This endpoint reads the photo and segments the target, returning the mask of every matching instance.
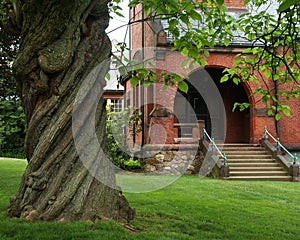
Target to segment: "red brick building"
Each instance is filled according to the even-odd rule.
[[[268,116],[266,107],[262,103],[260,97],[250,95],[258,87],[265,87],[251,82],[246,82],[236,85],[231,81],[220,83],[224,68],[232,68],[236,54],[241,53],[245,47],[250,47],[244,42],[238,41],[226,47],[221,46],[213,49],[209,49],[210,55],[206,60],[207,64],[204,69],[199,67],[192,70],[180,67],[184,58],[180,53],[172,51],[168,43],[168,35],[161,27],[160,23],[150,21],[146,23],[139,22],[131,26],[131,40],[132,58],[136,60],[149,59],[153,62],[158,72],[165,71],[188,75],[190,80],[188,81],[189,89],[187,94],[180,93],[176,84],[165,90],[162,84],[157,84],[144,88],[140,85],[135,88],[131,86],[129,79],[125,80],[125,97],[124,101],[125,107],[131,106],[136,107],[143,112],[143,122],[144,128],[143,133],[139,133],[134,141],[148,143],[175,143],[178,138],[196,138],[199,131],[195,131],[195,126],[199,121],[199,127],[204,124],[209,133],[217,140],[221,140],[227,143],[251,143],[256,144],[263,135],[264,125],[276,137],[280,137],[281,142],[289,148],[300,148],[300,99],[290,100],[291,112],[291,117],[282,117],[277,123],[274,116]],[[237,1],[226,0],[228,11],[235,13],[247,11],[247,7],[243,5],[243,0]],[[249,109],[242,111],[232,111],[235,102],[249,102],[251,105]],[[131,9],[131,19],[137,20],[142,18],[142,10],[139,6]],[[269,79],[264,79],[272,90],[275,83]],[[278,88],[289,87],[280,84]]]

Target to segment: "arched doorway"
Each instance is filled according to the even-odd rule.
[[[192,80],[187,81],[189,88],[187,93],[183,93],[179,91],[174,100],[174,111],[185,123],[190,123],[196,114],[197,120],[202,120],[205,122],[205,126],[210,135],[212,132],[212,127],[217,130],[214,135],[215,139],[225,141],[225,143],[250,143],[250,110],[239,111],[239,109],[233,111],[234,103],[237,102],[249,102],[247,93],[241,84],[237,85],[230,80],[224,83],[220,83],[224,68],[218,67],[207,67],[204,74],[203,69],[194,72],[190,75]],[[208,102],[204,101],[204,99],[214,98],[217,96],[211,95],[201,96],[201,95],[194,86],[198,84],[205,84],[208,80],[207,76],[209,76],[209,81],[213,80],[222,98],[224,105],[224,107],[220,105],[215,104],[214,101]],[[187,132],[182,132],[182,134],[187,136],[191,133],[187,128]],[[193,112],[186,106],[186,104],[190,104]],[[214,115],[208,110],[214,108]],[[226,118],[225,120],[223,113],[225,108]],[[202,91],[202,95],[207,93]],[[182,98],[186,98],[184,102]]]
[[[224,68],[212,67],[207,67],[206,70],[214,81],[218,88],[222,97],[224,103],[226,114],[226,134],[225,143],[250,143],[250,112],[249,108],[245,110],[241,111],[238,108],[233,111],[234,103],[238,102],[241,103],[249,102],[248,95],[245,90],[241,83],[237,85],[230,80],[226,82],[220,83],[220,80],[223,75]]]
[[[186,93],[180,91],[180,90],[176,92],[174,103],[174,109],[176,120],[179,119],[181,123],[185,124],[192,124],[196,121],[204,121],[206,130],[211,134],[211,121],[209,113],[208,108],[203,98],[199,93],[195,87],[187,81],[188,85],[188,92]],[[191,128],[187,127],[187,128],[181,127],[179,135],[182,137],[190,137],[192,134]]]

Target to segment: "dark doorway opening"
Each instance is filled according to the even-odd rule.
[[[220,84],[220,80],[223,75],[223,68],[219,68],[207,67],[206,70],[214,81],[218,88],[222,97],[224,103],[226,114],[226,134],[225,143],[250,143],[250,112],[249,108],[245,110],[241,111],[237,108],[233,111],[234,103],[238,102],[239,103],[249,103],[248,95],[245,90],[241,83],[237,85],[231,80]]]
[[[211,122],[209,113],[208,108],[203,98],[195,88],[194,86],[187,81],[188,85],[188,92],[186,93],[179,91],[176,93],[174,110],[176,118],[175,123],[179,119],[183,126],[186,122],[187,127],[181,127],[179,130],[179,135],[182,137],[192,137],[192,128],[187,126],[190,124],[195,124],[200,121],[203,122],[205,127],[209,134],[211,133]]]
[[[247,94],[242,84],[237,85],[230,80],[224,83],[220,83],[220,80],[223,75],[224,68],[210,67],[205,68],[205,69],[217,87],[223,100],[226,114],[226,121],[222,120],[221,112],[224,111],[222,106],[212,106],[216,109],[219,109],[220,115],[211,117],[208,107],[200,93],[187,81],[189,87],[187,94],[180,91],[177,92],[174,103],[174,111],[176,116],[180,118],[180,123],[195,123],[195,115],[196,117],[196,121],[204,121],[206,129],[211,136],[212,124],[222,125],[224,126],[212,126],[215,128],[222,129],[226,129],[226,132],[215,137],[216,140],[220,140],[226,143],[250,143],[250,110],[248,109],[241,111],[238,108],[233,111],[234,103],[238,102],[240,103],[249,102]],[[191,137],[191,128],[186,128],[181,128],[179,134],[182,137]],[[196,80],[202,81],[200,73]],[[190,108],[186,105],[190,104]],[[209,97],[214,98],[214,96],[210,96]],[[198,74],[196,72],[192,74]],[[177,118],[175,118],[176,123]]]

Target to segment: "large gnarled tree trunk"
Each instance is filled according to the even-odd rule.
[[[110,55],[111,44],[105,32],[109,20],[107,5],[107,0],[50,0],[46,1],[34,0],[19,1],[22,15],[21,23],[20,50],[14,63],[15,74],[22,94],[22,99],[28,123],[25,144],[27,158],[29,162],[17,194],[11,198],[11,202],[6,215],[13,217],[23,217],[29,220],[66,220],[108,218],[127,222],[133,218],[134,212],[120,191],[108,187],[95,179],[83,165],[79,158],[74,145],[72,130],[72,112],[75,97],[83,80],[94,67]],[[95,122],[100,145],[105,146],[105,107],[100,102]]]

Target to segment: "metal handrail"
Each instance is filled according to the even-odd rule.
[[[203,140],[206,136],[208,139],[212,144],[212,150],[213,152],[215,148],[219,154],[220,154],[224,161],[223,160],[223,165],[226,166],[227,164],[227,158],[225,153],[223,154],[220,150],[215,143],[214,138],[211,138],[207,132],[205,128],[203,128]]]
[[[296,152],[294,155],[287,150],[280,142],[280,140],[278,137],[277,139],[274,137],[272,135],[267,129],[266,125],[264,128],[264,133],[263,138],[266,139],[267,139],[269,135],[270,136],[274,142],[275,142],[277,146],[276,147],[277,151],[280,151],[282,148],[293,160],[293,164],[294,166],[297,162],[298,156],[297,158]]]

